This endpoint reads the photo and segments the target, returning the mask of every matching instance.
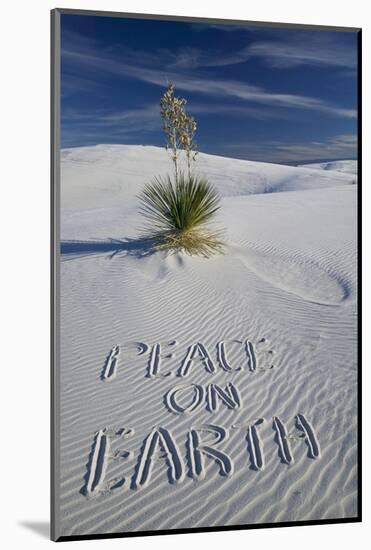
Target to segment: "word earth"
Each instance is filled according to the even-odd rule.
[[[176,441],[170,430],[160,426],[154,427],[146,438],[139,452],[135,469],[130,485],[132,489],[138,489],[146,486],[150,483],[154,462],[161,458],[165,458],[167,466],[167,475],[170,483],[181,482],[185,479],[187,462],[190,477],[196,480],[202,479],[206,476],[205,457],[214,460],[219,467],[221,476],[229,476],[233,474],[234,467],[233,461],[229,455],[217,446],[228,438],[228,430],[221,426],[206,424],[199,427],[189,429],[186,438],[187,457],[185,462],[180,452]],[[86,496],[93,496],[103,492],[107,492],[123,486],[126,481],[124,477],[106,481],[107,470],[110,459],[127,459],[132,457],[132,452],[123,450],[111,453],[111,439],[121,437],[134,435],[134,430],[126,427],[116,431],[104,428],[97,433],[92,447],[86,479],[86,484],[83,491]],[[285,425],[277,416],[273,418],[273,428],[281,462],[289,465],[294,463],[294,457],[291,447],[290,441],[294,439],[304,440],[307,446],[308,458],[317,459],[320,455],[320,449],[314,429],[303,414],[298,414],[295,418],[298,435],[289,435]],[[255,470],[263,470],[265,462],[263,445],[259,435],[258,426],[263,423],[265,419],[261,418],[252,424],[242,425],[233,425],[232,429],[244,429],[246,436],[251,467]],[[212,437],[212,441],[204,441],[205,433]]]

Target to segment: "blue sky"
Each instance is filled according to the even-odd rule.
[[[174,82],[176,94],[187,98],[187,111],[196,118],[198,125],[196,140],[200,151],[231,157],[270,162],[292,163],[319,160],[357,158],[357,130],[357,36],[355,32],[345,32],[273,28],[218,24],[206,24],[74,15],[62,15],[62,148],[109,143],[164,145],[158,103],[168,81]]]

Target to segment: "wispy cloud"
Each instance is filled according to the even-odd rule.
[[[247,51],[250,56],[259,58],[272,67],[281,68],[291,68],[303,65],[341,67],[354,70],[357,60],[355,48],[350,44],[346,44],[338,39],[336,33],[327,34],[322,31],[304,32],[306,33],[291,33],[289,38],[282,40],[259,41],[251,44]]]
[[[140,66],[139,61],[144,60],[140,54],[131,52],[133,59],[135,57],[136,62],[128,63],[94,51],[86,52],[64,49],[63,54],[69,62],[92,69],[98,74],[105,73],[113,74],[117,77],[138,79],[145,82],[163,87],[166,82],[172,81],[178,89],[219,98],[237,98],[244,101],[276,107],[306,109],[323,112],[336,116],[348,118],[356,118],[356,110],[334,106],[324,101],[319,99],[301,95],[278,93],[271,92],[263,88],[239,81],[228,79],[223,80],[201,76],[196,76],[183,72],[174,70],[171,64],[160,66],[156,69]]]
[[[61,93],[62,99],[68,98],[76,94],[86,94],[91,93],[93,89],[95,94],[102,95],[107,95],[108,87],[102,82],[98,82],[94,77],[88,78],[81,76],[67,74],[69,75],[63,75],[62,80]]]
[[[107,112],[100,110],[95,110],[87,112],[76,111],[71,109],[64,112],[63,119],[71,123],[77,123],[86,126],[92,125],[97,126],[112,126],[124,124],[127,129],[135,129],[140,128],[142,124],[146,124],[146,127],[154,125],[158,128],[160,118],[159,107],[156,105],[149,105],[149,106],[116,112]]]
[[[110,141],[140,141],[144,132],[149,136],[152,132],[156,134],[161,123],[158,105],[151,105],[140,108],[117,112],[107,112],[100,110],[90,110],[86,112],[79,110],[71,109],[64,109],[62,120],[62,130],[63,142],[69,146],[77,145],[81,145],[82,141],[85,143],[94,144],[104,141],[108,134],[110,137]]]
[[[115,40],[64,30],[62,44],[62,137],[64,146],[84,145],[102,143],[133,143],[162,144],[162,138],[158,99],[168,81],[173,81],[178,92],[190,99],[189,112],[197,118],[204,151],[231,156],[276,162],[291,162],[318,159],[355,157],[357,145],[347,133],[353,131],[356,112],[349,88],[333,88],[342,83],[337,77],[344,74],[354,75],[355,51],[345,46],[353,41],[339,37],[335,33],[316,33],[291,31],[286,33],[245,28],[240,25],[241,35],[224,37],[230,46],[222,49],[220,40],[205,41],[197,36],[188,41],[188,28],[182,47],[168,47],[156,48],[144,41],[141,48],[129,47],[126,41]],[[309,93],[300,88],[301,74],[306,78],[311,74],[315,77]],[[324,141],[305,141],[314,138],[316,128],[320,140],[327,135],[331,124],[338,137]],[[228,130],[238,143],[230,146],[224,139]],[[217,25],[219,32],[233,32],[234,26],[226,25],[225,31]],[[307,72],[309,66],[327,68],[322,71]],[[286,124],[277,124],[270,119],[284,120]],[[324,76],[324,85],[315,86]],[[279,136],[279,141],[271,141],[272,136]],[[305,68],[294,71],[299,65]],[[258,122],[251,124],[250,118]],[[226,130],[219,133],[216,128]]]
[[[313,141],[302,143],[292,143],[279,141],[249,142],[234,144],[228,144],[223,149],[224,153],[230,156],[236,156],[251,160],[260,160],[269,162],[288,163],[302,162],[315,160],[342,159],[352,159],[357,157],[357,137],[352,134],[342,134],[330,138],[325,141]],[[221,155],[222,150],[218,151]]]
[[[195,23],[191,25],[193,31],[200,32],[211,29],[213,30],[227,32],[234,32],[238,31],[249,32],[253,32],[261,29],[260,25],[253,22],[248,22],[244,23],[240,22],[234,23],[236,22],[226,22],[222,23]]]
[[[144,131],[147,135],[152,133],[155,139],[161,127],[160,111],[157,103],[136,108],[117,111],[93,110],[84,111],[80,109],[68,108],[63,109],[62,126],[65,140],[69,145],[73,144],[70,139],[75,139],[74,143],[81,141],[82,136],[90,142],[98,142],[108,131],[111,138],[123,140],[128,139],[141,139]],[[288,118],[283,113],[257,107],[241,107],[225,104],[212,104],[192,103],[191,114],[197,116],[201,125],[204,116],[214,115],[216,117],[226,115],[240,119],[251,119],[264,120],[268,118],[277,118],[281,117]]]
[[[185,54],[183,62],[187,61],[194,66],[206,66],[242,63],[252,58],[259,58],[266,64],[273,68],[294,68],[300,66],[317,66],[340,67],[352,70],[342,74],[345,76],[354,75],[354,70],[357,62],[356,47],[356,41],[344,43],[336,32],[301,30],[289,30],[282,38],[282,30],[278,31],[272,28],[268,30],[270,35],[269,39],[252,41],[249,45],[237,51],[232,55],[226,55],[222,52],[202,51],[193,50]],[[222,25],[213,24],[208,26],[200,25],[193,25],[194,30],[212,29],[227,32],[236,32],[247,31],[254,39],[254,31],[264,32],[263,28],[237,25]]]

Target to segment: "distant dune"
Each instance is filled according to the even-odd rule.
[[[338,161],[333,161],[317,163],[303,164],[302,163],[301,167],[306,167],[316,169],[336,171],[350,174],[357,175],[357,160],[336,160]]]
[[[98,146],[64,149],[61,155],[62,164],[62,207],[71,208],[105,206],[115,206],[135,197],[142,185],[157,175],[172,173],[172,164],[169,156],[163,148],[148,146],[120,145],[98,145]],[[347,185],[355,178],[350,178],[348,173],[328,173],[325,169],[313,177],[312,169],[317,169],[316,165],[312,167],[295,167],[229,158],[200,153],[196,165],[198,173],[207,175],[223,197],[286,191],[293,191]]]

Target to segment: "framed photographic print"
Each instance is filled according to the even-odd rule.
[[[361,521],[360,457],[359,268],[360,180],[361,176],[360,29],[55,9],[52,18],[52,539],[66,540]]]

